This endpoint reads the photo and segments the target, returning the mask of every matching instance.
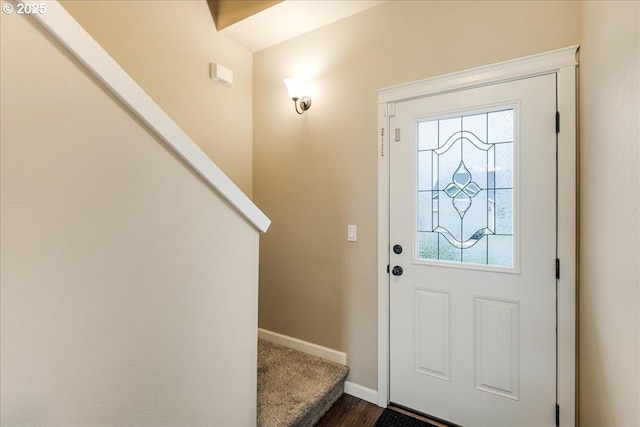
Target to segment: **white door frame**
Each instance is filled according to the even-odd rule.
[[[388,149],[390,142],[389,117],[394,115],[394,102],[440,94],[546,74],[554,73],[557,77],[557,108],[561,118],[558,136],[558,169],[562,176],[558,181],[558,200],[557,213],[558,239],[557,256],[561,261],[560,278],[557,282],[558,290],[558,380],[557,401],[560,407],[560,426],[574,426],[576,419],[575,387],[576,383],[576,225],[577,221],[576,102],[576,54],[579,47],[577,45],[523,58],[378,90],[378,348],[378,406],[386,407],[389,402],[389,275],[386,270],[389,263],[389,162]]]

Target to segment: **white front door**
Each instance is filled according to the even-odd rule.
[[[389,302],[390,342],[390,402],[465,426],[555,426],[556,382],[556,74],[551,74],[396,103],[394,116],[390,118],[390,265]]]

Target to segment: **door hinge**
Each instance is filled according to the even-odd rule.
[[[556,259],[556,279],[559,280],[560,278],[560,260],[558,259]]]
[[[556,133],[557,135],[560,131],[560,114],[558,110],[556,113]]]
[[[387,109],[388,117],[392,117],[395,116],[395,103],[388,103],[387,105]]]
[[[390,265],[387,265],[387,274],[391,273],[390,272]]]
[[[557,403],[556,405],[556,427],[559,427],[560,425],[560,407]]]
[[[395,142],[399,142],[401,139],[401,133],[400,128],[396,128],[395,131]]]
[[[385,132],[384,128],[381,128],[380,131],[381,138],[380,141],[380,156],[383,157],[384,157],[384,136]]]

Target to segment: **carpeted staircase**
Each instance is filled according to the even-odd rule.
[[[258,341],[258,386],[257,427],[312,427],[343,393],[345,380],[349,370],[346,366],[329,361],[261,339]]]

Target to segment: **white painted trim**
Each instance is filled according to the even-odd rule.
[[[561,426],[576,426],[576,276],[577,166],[576,151],[577,147],[576,118],[576,53],[579,46],[571,46],[566,48],[524,58],[379,90],[378,105],[378,321],[378,406],[386,406],[389,402],[389,276],[386,270],[389,263],[389,155],[381,156],[381,143],[386,148],[389,144],[389,115],[387,111],[394,102],[455,91],[550,73],[556,73],[558,81],[558,110],[561,116],[560,132],[558,136],[558,168],[566,178],[558,183],[558,256],[561,261],[561,277],[558,281],[558,392],[557,401],[561,408]],[[380,136],[380,130],[384,130],[384,137]]]
[[[347,365],[347,354],[345,353],[292,337],[259,328],[258,331],[258,337],[283,346],[338,363],[343,365]]]
[[[56,0],[48,0],[46,14],[31,15],[62,44],[120,99],[141,120],[170,148],[210,185],[233,207],[261,232],[266,232],[271,222],[266,216],[178,126],[74,19]]]
[[[390,142],[388,103],[378,103],[378,110],[378,230],[378,402],[379,406],[386,407],[389,402],[389,285],[389,275],[387,271],[390,262],[389,257],[390,244],[389,239],[389,162],[388,149]]]
[[[577,65],[575,55],[578,45],[565,48],[481,67],[390,87],[378,90],[378,103],[384,103],[440,94],[448,92],[518,79],[554,72],[562,68]]]
[[[355,397],[369,402],[378,405],[378,392],[375,390],[347,381],[346,380],[344,388],[344,393],[348,394]],[[386,405],[382,406],[386,408]]]
[[[558,135],[558,164],[559,172],[574,179],[564,179],[558,181],[558,257],[561,261],[560,279],[557,281],[558,291],[558,402],[560,406],[560,426],[574,426],[577,419],[576,390],[576,310],[577,292],[576,288],[577,278],[577,188],[578,184],[577,169],[577,120],[576,71],[575,67],[567,67],[558,70],[558,111],[560,111],[560,131]]]

